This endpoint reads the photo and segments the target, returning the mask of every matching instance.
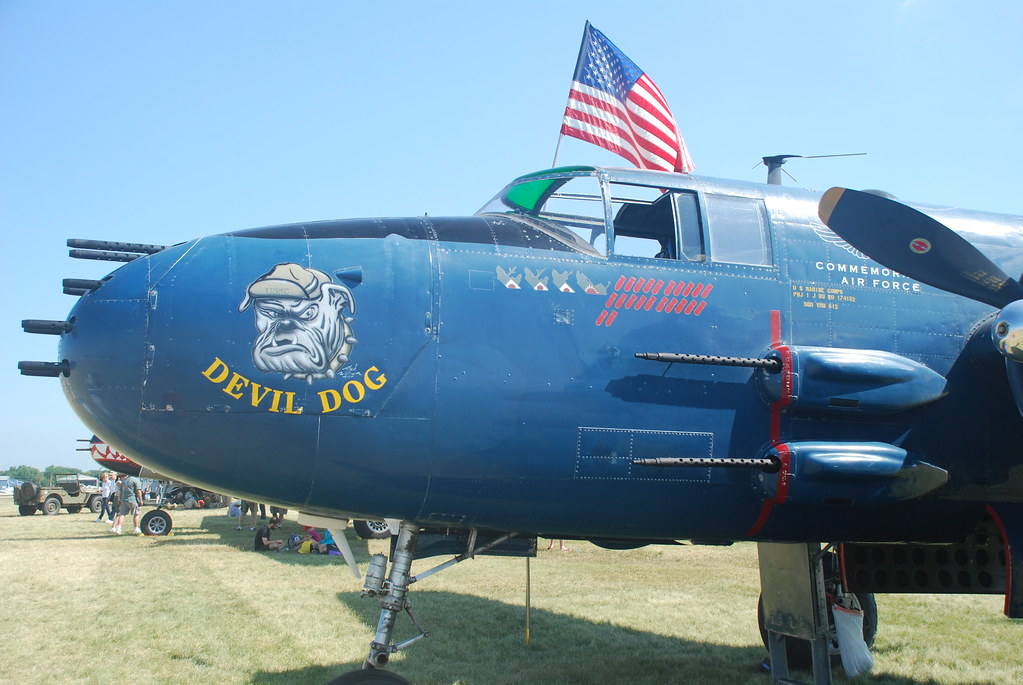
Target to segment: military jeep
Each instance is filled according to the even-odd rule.
[[[26,482],[14,489],[13,498],[22,516],[34,515],[38,510],[47,515],[57,515],[63,507],[71,513],[78,513],[85,508],[97,515],[103,507],[99,484],[95,477],[82,474],[56,474],[50,486],[39,486],[31,482]]]

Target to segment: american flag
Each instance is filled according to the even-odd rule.
[[[593,143],[624,157],[640,168],[688,173],[695,168],[664,96],[646,74],[599,31],[587,22],[565,113],[561,133]]]

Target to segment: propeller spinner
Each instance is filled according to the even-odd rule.
[[[992,325],[992,337],[1000,352],[1011,360],[1023,363],[1023,285],[1005,273],[975,247],[942,223],[902,203],[871,193],[832,187],[822,197],[819,204],[819,216],[835,233],[876,261],[918,281],[1001,309]]]

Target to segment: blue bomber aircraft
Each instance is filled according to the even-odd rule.
[[[381,596],[381,620],[364,669],[342,677],[342,682],[406,682],[382,668],[402,644],[392,642],[394,619],[408,607],[411,562],[432,530],[458,538],[466,556],[520,540],[522,554],[534,553],[536,536],[585,539],[613,549],[660,543],[749,541],[809,551],[806,590],[814,599],[814,626],[808,633],[772,627],[772,614],[799,614],[769,581],[786,563],[760,561],[772,661],[776,633],[811,640],[815,670],[827,627],[821,601],[845,597],[868,612],[864,633],[873,631],[872,592],[1005,592],[1007,614],[1023,617],[1023,459],[1023,366],[1022,286],[1004,274],[1023,271],[1023,218],[900,203],[881,193],[832,190],[824,195],[783,187],[636,170],[570,166],[519,177],[474,216],[333,220],[241,230],[167,247],[71,240],[72,255],[127,262],[101,281],[65,280],[65,291],[80,296],[66,321],[25,320],[26,331],[59,334],[58,362],[22,362],[24,374],[59,376],[65,395],[86,426],[131,459],[188,482],[301,511],[303,517],[337,526],[352,518],[394,520],[391,559],[373,559],[365,592]]]

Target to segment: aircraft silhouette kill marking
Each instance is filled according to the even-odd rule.
[[[634,170],[570,166],[519,177],[474,216],[335,220],[235,231],[167,247],[74,243],[127,263],[101,281],[65,284],[80,298],[66,321],[25,321],[26,330],[60,335],[58,362],[23,362],[24,373],[56,376],[82,422],[134,460],[188,482],[291,508],[318,519],[385,518],[401,520],[389,572],[375,560],[367,593],[383,595],[381,622],[366,665],[380,668],[398,646],[390,641],[396,614],[406,609],[411,563],[423,528],[466,531],[468,555],[507,537],[587,538],[610,548],[673,541],[842,542],[846,574],[834,580],[839,591],[1005,591],[1008,614],[1023,617],[1021,437],[1018,324],[1011,314],[1020,293],[999,274],[1023,271],[1023,218],[938,207],[911,208],[875,195],[829,192],[818,214],[819,194],[789,188]],[[1001,537],[1005,558],[946,583],[935,550],[969,543],[978,526]],[[897,235],[919,255],[971,261],[951,285],[944,265],[921,268],[887,258],[892,248],[863,236]]]

